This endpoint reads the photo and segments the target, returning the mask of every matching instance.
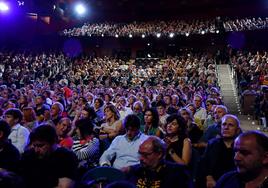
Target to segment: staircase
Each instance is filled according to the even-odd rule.
[[[232,75],[230,67],[228,64],[223,64],[221,65],[217,65],[218,82],[221,90],[221,94],[223,97],[223,101],[225,106],[228,108],[229,112],[229,113],[237,115],[242,113],[241,112],[237,94],[236,87],[234,83],[234,78],[233,80]]]

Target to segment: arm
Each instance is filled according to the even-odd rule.
[[[18,131],[17,143],[15,145],[21,154],[22,153],[24,152],[24,149],[28,143],[28,138],[30,133],[29,133],[28,129],[27,129],[23,127],[22,127],[18,129],[19,133]]]
[[[183,149],[182,150],[182,157],[179,157],[172,148],[168,152],[172,158],[176,163],[184,165],[188,165],[190,163],[192,152],[192,148],[190,139],[186,138],[187,139],[184,139]]]
[[[118,142],[117,144],[118,140],[118,137],[114,139],[108,149],[104,152],[100,158],[99,162],[100,166],[107,165],[111,166],[111,161],[116,154],[116,153],[118,149]]]
[[[75,151],[76,157],[77,155],[78,160],[86,160],[90,158],[91,158],[98,153],[99,147],[99,140],[95,138],[93,140],[89,142],[87,147],[85,148],[83,148],[79,150]]]

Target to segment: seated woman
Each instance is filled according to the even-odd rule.
[[[73,144],[73,140],[68,134],[70,131],[72,127],[71,120],[68,118],[61,118],[59,122],[56,126],[56,132],[58,136],[58,144],[63,147],[70,149],[72,148]]]
[[[197,143],[202,136],[203,135],[203,131],[201,130],[200,129],[195,122],[194,122],[192,113],[189,109],[185,108],[182,108],[180,111],[180,115],[182,116],[186,123],[186,128],[187,134],[190,139],[192,143]]]
[[[76,122],[76,127],[77,139],[76,137],[73,143],[72,149],[76,155],[79,161],[79,167],[88,169],[89,168],[94,167],[98,164],[99,154],[99,140],[94,135],[92,122],[87,119],[81,119],[77,121]]]
[[[188,165],[190,163],[192,152],[191,140],[187,137],[186,132],[186,124],[184,120],[180,115],[176,114],[171,114],[167,119],[167,129],[166,127],[167,134],[163,140],[167,143],[168,147],[167,146],[167,151],[166,160],[174,162],[180,164],[184,165]]]
[[[23,113],[23,118],[22,125],[27,128],[30,132],[35,128],[39,126],[39,124],[36,118],[36,115],[34,109],[31,107],[24,107],[22,111]]]
[[[154,135],[159,137],[163,134],[160,133],[162,133],[159,128],[159,118],[157,110],[154,108],[150,108],[145,111],[144,120],[144,125],[141,126],[141,132],[142,132],[147,135]]]
[[[106,122],[101,125],[99,134],[99,138],[102,140],[106,139],[113,140],[115,137],[123,132],[123,127],[121,119],[120,121],[120,116],[118,111],[114,105],[108,104],[104,109],[105,116],[105,120]]]

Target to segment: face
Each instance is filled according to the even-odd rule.
[[[99,100],[95,100],[94,105],[96,109],[99,109],[100,108],[100,104]]]
[[[152,123],[153,117],[152,112],[150,111],[146,111],[144,116],[144,120],[146,124],[148,124]]]
[[[223,138],[234,138],[237,134],[238,136],[238,134],[240,130],[235,119],[231,117],[227,117],[222,120],[221,131],[221,133]]]
[[[104,112],[105,112],[105,115],[106,119],[109,119],[113,117],[114,115],[112,111],[111,112],[110,108],[106,108]]]
[[[38,96],[35,98],[35,102],[37,106],[38,105],[43,104],[43,100],[42,97]]]
[[[234,145],[235,153],[235,155],[234,159],[237,169],[238,172],[243,175],[250,177],[254,177],[255,174],[258,174],[260,169],[262,169],[263,165],[267,165],[268,161],[268,156],[267,152],[266,154],[261,150],[256,142],[256,139],[252,136],[249,136],[245,137],[237,138]]]
[[[6,115],[5,114],[4,119],[11,127],[17,124],[18,123],[18,119],[16,119],[11,115]]]
[[[186,122],[190,119],[190,115],[189,114],[186,110],[182,110],[181,113],[182,118],[183,117]]]
[[[166,130],[168,134],[172,135],[177,134],[179,129],[179,125],[176,119],[173,120],[173,121],[167,124],[167,129]]]
[[[225,110],[221,108],[216,108],[214,112],[214,118],[216,122],[220,122],[222,117],[226,114]]]
[[[172,105],[176,106],[178,101],[177,98],[178,97],[172,96]]]
[[[195,108],[193,106],[188,106],[187,108],[193,113],[191,114],[195,114]]]
[[[137,114],[141,112],[142,112],[142,108],[139,104],[135,104],[133,107],[133,112]]]
[[[136,136],[138,135],[140,131],[139,130],[139,129],[131,127],[128,127],[126,130],[126,134],[129,140],[133,140],[135,137]]]
[[[58,106],[59,105],[52,105],[50,112],[51,116],[55,116],[59,115],[60,110]]]
[[[165,108],[162,106],[158,106],[157,109],[159,116],[161,116],[165,115]]]
[[[64,120],[59,123],[58,124],[56,127],[57,135],[60,136],[65,136],[69,131],[71,127],[70,121],[66,120]]]
[[[171,102],[171,100],[169,96],[165,96],[164,99],[164,101],[168,106]]]
[[[207,111],[211,111],[212,109],[212,104],[209,102],[207,102],[206,105]]]
[[[43,158],[47,156],[51,152],[52,148],[52,147],[49,143],[42,141],[35,140],[37,141],[33,141],[32,146],[32,147],[37,155],[38,155],[38,158]]]
[[[195,97],[194,99],[194,103],[196,107],[197,108],[201,107],[202,101],[200,97]]]
[[[141,144],[138,152],[140,156],[140,164],[144,167],[150,169],[156,168],[159,163],[161,158],[161,154],[159,153],[154,152],[153,149],[152,142],[148,140],[147,140]]]

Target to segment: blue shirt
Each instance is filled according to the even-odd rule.
[[[116,156],[115,160],[113,164],[113,167],[119,169],[129,166],[139,164],[139,153],[138,155],[139,146],[149,137],[140,132],[133,140],[129,140],[127,136],[128,135],[122,135],[115,137],[110,146],[102,155],[99,162],[101,166],[105,164],[112,166],[110,161]]]

